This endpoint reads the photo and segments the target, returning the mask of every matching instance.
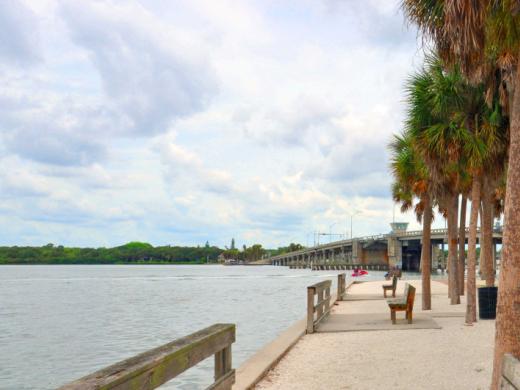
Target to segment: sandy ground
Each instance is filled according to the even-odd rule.
[[[408,281],[418,288],[413,312],[425,314],[429,312],[443,329],[426,329],[365,331],[334,333],[317,333],[304,336],[268,375],[257,385],[256,389],[376,389],[380,388],[405,389],[488,389],[491,380],[494,339],[494,321],[480,321],[473,326],[464,326],[465,299],[461,305],[450,305],[447,296],[447,286],[438,282],[432,282],[432,311],[421,312],[421,281]],[[368,300],[343,302],[334,307],[334,313],[380,313],[389,311],[384,300]],[[350,293],[364,295],[382,293],[381,282],[370,282],[353,286]],[[399,281],[398,294],[403,292],[404,282]],[[460,316],[445,317],[446,313],[453,315],[458,312]],[[404,317],[404,313],[398,313],[398,318]]]

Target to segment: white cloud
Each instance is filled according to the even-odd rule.
[[[385,231],[392,216],[386,148],[391,133],[399,130],[402,118],[402,84],[419,58],[413,31],[407,31],[396,1],[343,2],[337,1],[238,2],[234,1],[180,0],[173,2],[110,1],[78,2],[47,0],[39,2],[2,2],[0,14],[11,40],[0,42],[0,165],[0,219],[13,227],[0,236],[2,243],[58,243],[84,245],[114,245],[131,240],[145,240],[154,243],[227,244],[232,236],[248,245],[258,241],[270,247],[293,241],[305,242],[314,230],[327,231],[333,222],[338,232],[348,230],[348,212],[361,211],[354,219],[355,232],[365,235]]]

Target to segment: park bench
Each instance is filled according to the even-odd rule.
[[[392,278],[392,283],[390,284],[386,284],[382,286],[383,288],[384,296],[386,299],[387,295],[386,295],[387,290],[391,290],[392,292],[392,297],[395,297],[395,293],[397,285],[397,277],[395,274]]]
[[[406,318],[409,324],[413,323],[412,322],[412,317],[413,307],[415,295],[415,287],[407,283],[406,282],[404,293],[402,297],[386,299],[391,312],[391,319],[393,324],[397,323],[396,322],[396,311],[406,311]]]

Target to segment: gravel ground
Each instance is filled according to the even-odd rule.
[[[460,305],[449,305],[446,285],[432,281],[432,311],[421,312],[420,281],[410,281],[417,289],[414,312],[432,314],[442,329],[366,331],[335,333],[318,333],[304,336],[267,376],[257,385],[256,389],[376,389],[380,388],[405,389],[488,389],[491,381],[494,335],[494,321],[481,321],[473,326],[464,326],[464,317],[436,317],[442,313],[465,312],[465,298]],[[371,301],[342,302],[333,310],[337,313],[364,313],[388,312],[385,301]],[[382,291],[380,282],[370,282],[352,286],[351,294],[378,293]],[[399,282],[398,295],[405,283]]]

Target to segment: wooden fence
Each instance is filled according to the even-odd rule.
[[[502,379],[500,385],[500,390],[520,390],[520,361],[514,357],[510,354],[505,354],[502,365]]]
[[[330,291],[332,282],[330,280],[326,280],[308,287],[307,288],[307,333],[313,333],[317,325],[329,314],[331,307],[330,303],[331,297]],[[315,297],[317,297],[317,301],[315,304]],[[316,312],[316,319],[313,317]]]
[[[154,349],[148,351],[110,366],[63,386],[57,390],[128,390],[133,389],[152,390],[167,382],[208,357],[214,354],[215,362],[214,377],[215,381],[207,390],[230,390],[235,381],[235,371],[232,367],[231,345],[235,340],[235,324],[216,324],[209,327]]]

